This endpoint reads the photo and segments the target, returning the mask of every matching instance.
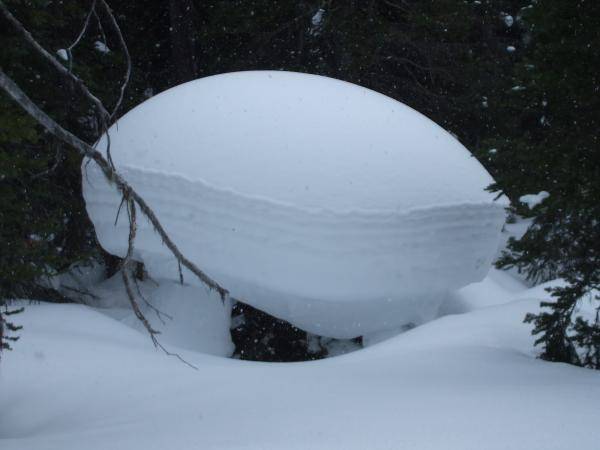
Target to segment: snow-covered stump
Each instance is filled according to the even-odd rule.
[[[154,97],[132,110],[110,129],[111,153],[117,168],[158,214],[167,232],[191,260],[243,301],[315,334],[339,338],[348,338],[425,321],[434,317],[446,292],[483,279],[491,264],[505,217],[505,200],[496,201],[484,189],[493,179],[459,142],[436,124],[407,106],[368,89],[329,78],[296,73],[263,71],[225,74],[186,83]],[[101,245],[109,252],[122,256],[127,252],[128,223],[125,213],[115,228],[114,222],[121,198],[96,167],[84,165],[84,196]],[[156,277],[178,279],[178,265],[149,224],[140,218],[135,254]],[[199,283],[192,274],[185,274],[186,283]]]

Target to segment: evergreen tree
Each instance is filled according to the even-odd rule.
[[[511,240],[508,250],[497,263],[502,268],[516,267],[525,272],[530,280],[539,282],[561,277],[568,281],[568,287],[551,289],[555,301],[542,303],[542,312],[528,315],[525,320],[534,324],[533,332],[538,336],[536,343],[543,347],[541,358],[600,368],[600,324],[598,320],[600,277],[600,153],[597,130],[600,124],[600,85],[597,69],[600,65],[600,3],[589,1],[539,0],[521,11],[521,20],[526,30],[522,54],[505,89],[505,97],[497,109],[497,117],[502,117],[502,129],[486,143],[495,150],[486,157],[480,154],[497,181],[491,188],[506,193],[513,201],[514,211],[523,216],[533,218],[533,223],[521,240]],[[520,196],[544,190],[551,195],[532,210],[519,203]],[[596,315],[590,318],[577,317],[578,305],[589,298],[595,303]]]
[[[505,50],[520,39],[520,28],[506,26],[506,11],[516,11],[523,1],[499,0],[493,2],[467,3],[452,0],[359,1],[337,2],[315,0],[295,2],[275,2],[264,0],[229,1],[210,0],[197,3],[199,30],[200,71],[203,76],[232,71],[265,69],[298,71],[334,77],[370,88],[403,102],[423,113],[455,134],[470,147],[475,146],[494,124],[486,109],[485,96],[492,95],[496,84],[510,72],[515,57]]]

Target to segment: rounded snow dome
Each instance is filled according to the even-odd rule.
[[[497,202],[483,189],[493,181],[487,172],[453,136],[408,106],[363,87],[326,77],[278,71],[262,71],[225,74],[196,80],[165,91],[133,109],[109,130],[111,154],[116,166],[155,211],[170,236],[191,260],[244,301],[312,332],[333,337],[352,337],[430,318],[436,312],[443,292],[483,279],[494,256],[504,218],[504,201]],[[112,254],[125,255],[127,248],[127,220],[114,224],[121,197],[91,163],[84,171],[84,197],[101,245]],[[152,270],[177,279],[176,263],[147,223],[140,223],[136,255]],[[97,147],[103,149],[107,143],[104,137]]]

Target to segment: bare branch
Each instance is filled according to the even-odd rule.
[[[182,286],[184,283],[184,279],[182,270],[180,261],[179,263],[178,261],[178,268],[180,283]]]
[[[118,223],[119,218],[122,207],[125,202],[125,197],[123,196],[122,198],[116,214],[114,225],[116,227]]]
[[[129,227],[128,248],[126,256],[122,263],[122,276],[125,286],[127,295],[131,306],[138,320],[142,323],[156,345],[156,334],[160,334],[160,332],[152,328],[152,327],[140,309],[131,286],[132,260],[134,245],[137,229],[137,223],[135,203],[129,196],[127,192],[124,192],[123,195],[128,208],[129,220]]]
[[[89,25],[90,19],[95,10],[96,0],[93,0],[90,10],[86,16],[83,27],[79,34],[76,38],[74,42],[68,47],[66,49],[69,56],[69,61],[72,61],[71,54],[72,50],[78,45],[87,30]]]
[[[154,329],[149,322],[141,310],[131,286],[131,282],[132,266],[134,262],[132,259],[137,228],[137,220],[135,203],[131,197],[129,192],[124,192],[123,195],[128,207],[129,220],[130,228],[129,226],[128,248],[126,256],[122,264],[122,268],[121,272],[127,295],[134,313],[149,334],[155,347],[161,349],[166,355],[175,357],[185,364],[192,368],[197,370],[198,368],[181,357],[179,354],[168,351],[160,342],[156,336],[161,332]],[[157,309],[150,305],[156,311]],[[141,296],[145,301],[145,297]]]
[[[64,285],[60,288],[63,289],[68,290],[76,293],[83,296],[88,296],[94,300],[98,300],[99,298],[98,296],[90,292],[86,289],[87,290],[78,289],[71,286],[64,286]]]
[[[94,8],[93,13],[95,18],[101,35],[102,37],[102,42],[107,46],[108,46],[108,42],[99,16],[96,10]]]
[[[122,32],[116,20],[110,7],[105,0],[100,0],[100,2],[104,8],[117,35],[122,49],[126,59],[126,63],[127,67],[123,83],[121,84],[119,97],[110,115],[110,119],[112,120],[120,107],[123,100],[125,91],[130,79],[131,71],[131,58],[125,41],[123,37]]]
[[[176,358],[181,362],[185,364],[191,368],[195,370],[199,370],[198,367],[192,364],[183,358],[177,353],[171,352],[166,349],[160,342],[156,341],[155,345],[159,348],[168,356],[172,356]]]
[[[217,291],[224,302],[229,296],[229,291],[223,287],[200,269],[192,262],[184,256],[168,235],[152,209],[145,201],[110,164],[100,152],[71,133],[63,128],[45,113],[21,90],[17,84],[0,69],[0,87],[12,98],[33,118],[49,132],[78,151],[84,156],[94,160],[109,181],[113,182],[121,193],[128,197],[137,204],[142,212],[148,219],[167,247],[181,265],[189,270],[208,287]]]
[[[80,78],[75,75],[62,65],[54,56],[44,49],[16,18],[12,14],[6,7],[2,0],[0,0],[0,10],[7,19],[13,26],[33,48],[45,58],[59,73],[73,82],[73,83],[86,98],[93,103],[99,113],[104,121],[109,121],[110,115],[100,100],[92,94]]]
[[[154,311],[157,317],[161,322],[164,326],[166,324],[162,316],[169,320],[173,320],[172,316],[162,311],[156,307],[146,299],[142,292],[137,278],[133,276],[134,285],[135,285],[138,296],[143,300],[147,307]]]
[[[405,13],[409,12],[410,8],[405,2],[401,1],[402,5],[393,2],[389,0],[383,0],[383,3],[389,6],[399,10]]]
[[[61,161],[62,151],[61,145],[57,143],[56,147],[56,151],[54,164],[49,168],[43,171],[38,173],[31,176],[31,180],[36,179],[52,173],[57,169]]]

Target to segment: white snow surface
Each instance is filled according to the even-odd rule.
[[[536,194],[529,194],[521,196],[519,199],[520,202],[526,204],[531,210],[540,204],[546,199],[550,197],[550,194],[546,191],[541,191]]]
[[[110,50],[104,42],[100,41],[95,41],[94,44],[94,48],[99,52],[103,54],[106,54],[110,52]]]
[[[315,14],[313,16],[311,20],[312,25],[316,27],[320,26],[323,22],[323,18],[325,11],[323,8],[319,8]]]
[[[339,357],[314,362],[285,364],[253,363],[180,350],[180,354],[200,369],[196,371],[153,349],[148,337],[86,306],[49,304],[27,305],[25,313],[14,317],[24,328],[13,352],[3,353],[0,368],[0,447],[4,450],[109,450],[202,449],[291,450],[391,450],[515,450],[595,450],[600,439],[600,430],[597,425],[600,384],[599,372],[534,359],[529,325],[521,322],[525,313],[535,311],[540,300],[549,298],[541,287],[528,289],[494,271],[493,276],[455,294],[467,312],[444,317],[373,346]]]
[[[69,58],[67,50],[63,49],[58,49],[56,52],[56,53],[62,60],[67,61],[69,60]]]
[[[445,292],[482,279],[490,266],[505,216],[505,200],[496,201],[484,189],[493,179],[459,142],[440,127],[407,106],[365,88],[324,77],[296,73],[260,71],[225,74],[189,82],[153,97],[125,115],[110,131],[111,153],[117,167],[154,209],[169,234],[187,256],[244,301],[311,332],[329,337],[348,338],[434,318]],[[116,228],[114,222],[121,199],[92,163],[84,167],[84,196],[101,245],[112,254],[124,255],[127,248],[127,222],[124,211]],[[144,261],[154,276],[177,279],[177,266],[147,222],[140,221],[136,257]],[[186,273],[186,282],[195,282],[194,277]]]

